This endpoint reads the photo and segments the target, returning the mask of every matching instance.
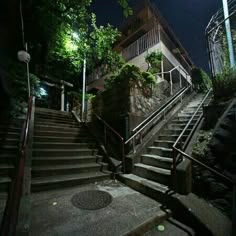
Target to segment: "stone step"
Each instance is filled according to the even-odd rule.
[[[71,113],[69,112],[57,110],[50,109],[46,108],[42,108],[36,107],[35,110],[35,114],[44,114],[49,115],[62,116],[64,117],[71,116]]]
[[[166,140],[155,140],[154,142],[154,146],[160,147],[171,148],[173,147],[174,143],[174,141]]]
[[[35,126],[43,126],[47,125],[52,126],[63,127],[67,128],[65,127],[72,128],[81,128],[81,129],[84,127],[77,122],[73,122],[75,121],[61,123],[50,121],[43,121],[39,120],[41,121],[35,121]],[[84,128],[86,128],[85,126]]]
[[[21,127],[11,126],[0,126],[0,136],[4,136],[4,134],[11,133],[17,133],[18,135],[20,134],[22,129]]]
[[[173,152],[171,148],[158,147],[154,146],[149,146],[147,150],[149,154],[152,154],[164,157],[172,158],[173,156]]]
[[[14,165],[10,164],[0,164],[0,178],[5,177],[12,177],[14,173],[15,169]]]
[[[40,148],[42,149],[33,149],[33,157],[50,156],[77,156],[92,155],[96,155],[98,150],[96,149],[44,149]]]
[[[102,160],[102,156],[101,158],[98,156],[92,155],[94,156],[58,156],[52,157],[54,156],[49,157],[45,156],[41,157],[33,157],[32,161],[32,165],[35,166],[55,165],[64,165],[88,163],[92,163],[101,162]]]
[[[50,113],[42,113],[36,112],[35,115],[35,119],[50,119],[54,120],[52,119],[59,120],[73,120],[74,118],[71,114],[65,115]]]
[[[149,165],[152,166],[166,169],[170,170],[171,168],[172,163],[172,159],[159,156],[157,155],[145,154],[141,156],[141,160],[143,164]]]
[[[192,117],[192,115],[181,115],[177,114],[179,115],[174,119],[176,119],[180,121],[189,121]],[[193,117],[195,118],[192,120],[197,120],[200,116],[201,115],[197,115]]]
[[[182,129],[182,130],[186,127],[187,123],[187,122],[183,123],[172,123],[168,124],[167,128],[170,129]],[[191,121],[191,124],[189,124],[188,128],[191,129],[195,126],[194,125]]]
[[[158,142],[160,140],[165,140],[176,141],[179,136],[180,135],[159,135],[157,138]],[[187,135],[183,135],[183,139],[184,141],[187,137]]]
[[[2,140],[7,139],[19,139],[20,137],[20,132],[1,132],[0,130],[0,137]]]
[[[80,134],[80,132],[73,131],[69,132],[65,131],[49,131],[43,130],[45,131],[40,130],[39,132],[39,130],[35,130],[34,132],[34,136],[40,136],[55,137],[59,138],[63,137],[68,138],[66,137],[71,138],[80,138],[80,139],[84,138],[88,138],[88,134],[83,134],[85,133]]]
[[[13,146],[18,146],[19,143],[19,139],[15,138],[1,138],[0,136],[0,148],[2,145]]]
[[[107,169],[107,164],[103,164],[103,165],[96,163],[84,163],[82,164],[76,164],[68,165],[70,164],[64,165],[57,165],[37,166],[33,166],[32,169],[32,177],[49,176],[63,175],[72,174],[78,174],[83,173],[94,172]]]
[[[175,119],[173,119],[171,123],[180,124],[185,124],[186,125],[189,121],[191,118],[192,117],[186,118],[182,118],[184,117],[179,118],[175,117]],[[193,124],[199,119],[195,117],[190,124]]]
[[[35,124],[34,128],[36,133],[37,130],[37,132],[42,131],[48,131],[65,132],[76,132],[87,133],[87,130],[83,129],[82,129],[79,127],[69,127],[53,125],[54,126],[50,125],[39,125]]]
[[[162,168],[154,167],[149,165],[141,164],[143,163],[139,163],[134,165],[134,171],[133,173],[143,178],[144,178],[166,185],[170,185],[170,180],[171,174],[170,170],[167,170]]]
[[[0,164],[13,164],[13,166],[16,162],[17,156],[17,154],[13,154],[1,153],[0,156]]]
[[[34,142],[48,142],[65,143],[81,143],[86,142],[91,143],[89,142],[94,142],[94,138],[90,137],[80,137],[80,135],[76,135],[73,137],[74,136],[70,137],[60,136],[61,137],[45,136],[34,136]],[[79,137],[76,137],[77,136]]]
[[[66,143],[58,142],[60,143],[48,142],[34,142],[33,147],[33,148],[38,149],[42,148],[45,149],[58,149],[56,148],[63,149],[76,149],[83,148],[81,149],[88,148],[95,148],[96,146],[96,144],[94,143]]]
[[[173,129],[165,129],[160,133],[163,135],[180,135],[183,130],[184,129],[175,129],[171,128]],[[191,132],[191,129],[187,129],[185,132],[186,136],[187,135]]]
[[[123,174],[121,175],[120,176],[120,180],[127,185],[135,190],[140,192],[156,200],[161,202],[165,202],[166,198],[166,196],[170,190],[167,186],[151,180],[132,174]]]
[[[5,145],[1,147],[0,148],[0,153],[9,154],[17,154],[18,152],[18,146],[12,146],[8,145],[10,146]]]
[[[11,178],[9,177],[1,177],[0,180],[0,193],[5,192],[7,192],[9,189],[11,182]]]
[[[41,177],[33,178],[31,184],[31,188],[33,192],[43,191],[47,190],[58,189],[80,185],[98,182],[99,181],[105,180],[110,178],[110,174],[109,173],[105,173],[98,171],[100,172],[93,172],[77,174],[67,175]]]

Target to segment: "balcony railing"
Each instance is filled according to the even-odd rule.
[[[160,40],[158,31],[158,27],[154,27],[154,28],[140,38],[134,42],[129,46],[122,51],[122,55],[126,61],[134,57],[139,55],[149,48],[153,46],[159,42]]]

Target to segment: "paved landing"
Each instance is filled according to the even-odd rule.
[[[58,235],[74,236],[78,235],[83,236],[89,236],[93,235],[100,236],[109,236],[124,235],[138,228],[143,225],[143,222],[147,222],[151,219],[158,217],[162,218],[166,218],[166,213],[160,209],[160,203],[157,202],[124,185],[119,182],[112,180],[106,180],[108,181],[99,182],[95,184],[86,185],[82,187],[33,194],[32,199],[31,222],[30,235],[35,236],[40,235],[45,236],[49,235],[51,236]],[[97,210],[85,210],[77,208],[71,204],[71,199],[73,195],[81,191],[94,189],[102,190],[110,193],[114,200],[105,208]]]

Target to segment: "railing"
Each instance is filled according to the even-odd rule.
[[[198,160],[192,157],[186,153],[184,151],[192,135],[195,131],[199,123],[203,117],[203,114],[199,117],[190,134],[189,135],[188,139],[186,140],[184,144],[182,144],[182,139],[185,132],[195,116],[206,100],[209,96],[212,91],[212,89],[210,89],[206,96],[193,115],[178,138],[173,146],[173,175],[173,180],[175,180],[176,172],[177,165],[182,161],[182,156],[202,167],[206,169],[210,172],[215,175],[219,178],[233,186],[233,190],[232,217],[232,232],[231,236],[236,235],[236,179],[229,178],[229,177],[212,168]],[[232,104],[229,106],[232,107]],[[236,114],[235,112],[235,116],[236,118]],[[179,157],[178,159],[176,158]]]
[[[189,91],[191,87],[189,85],[188,87],[183,89],[173,98],[156,111],[153,113],[148,117],[134,129],[133,128],[132,132],[135,132],[129,139],[125,141],[125,145],[126,145],[132,141],[133,151],[134,154],[136,151],[136,140],[139,135],[140,143],[142,143],[143,136],[142,133],[143,132],[145,128],[146,129],[152,124],[156,121],[159,119],[157,118],[163,117],[165,120],[166,113],[168,110],[168,109],[172,107],[172,105],[176,103],[180,100],[182,101],[184,95]]]
[[[160,40],[159,36],[159,32],[158,27],[154,27],[154,28],[145,34],[122,51],[122,55],[126,61],[134,57],[139,55],[149,48],[153,46],[159,42]]]
[[[179,155],[176,155],[177,153],[178,152],[185,149],[192,135],[197,127],[199,123],[203,117],[203,112],[200,116],[196,122],[194,126],[191,130],[191,132],[188,136],[183,145],[183,139],[184,135],[192,122],[194,119],[196,115],[202,107],[205,102],[209,96],[212,92],[212,89],[210,89],[194,113],[191,118],[188,122],[183,130],[175,142],[173,146],[173,172],[175,175],[176,171],[176,167],[179,162],[180,160],[181,162],[181,158],[178,158]],[[178,148],[176,147],[180,147],[180,149]]]
[[[104,144],[108,152],[111,152],[111,148],[112,150],[117,148],[117,140],[115,141],[113,145],[108,143],[113,139],[114,136],[119,140],[120,144],[120,148],[118,146],[118,154],[120,149],[121,151],[120,153],[121,157],[122,158],[118,158],[121,162],[123,172],[125,172],[125,149],[124,140],[122,136],[105,121],[97,114],[94,112],[92,112],[92,113],[97,120],[103,125],[101,133],[102,132],[103,134]],[[109,135],[109,133],[111,134],[113,135]],[[111,154],[114,155],[114,153]],[[115,156],[112,157],[115,158]],[[97,128],[98,130],[98,127]]]
[[[29,97],[28,106],[27,116],[25,121],[24,124],[21,135],[19,149],[19,156],[18,163],[16,171],[15,179],[11,187],[7,202],[1,227],[1,235],[7,236],[8,235],[15,235],[16,227],[17,223],[18,213],[20,201],[22,194],[23,186],[24,172],[26,156],[28,139],[30,123],[33,100],[33,97]]]
[[[170,78],[170,81],[171,95],[173,95],[173,72],[177,71],[179,73],[179,77],[180,89],[182,86],[182,75],[186,81],[191,85],[192,85],[191,78],[191,77],[188,73],[182,66],[179,65],[175,67],[169,71],[160,73],[157,73],[156,76],[167,74],[169,74]],[[184,73],[185,77],[183,75]],[[181,72],[182,70],[182,74]]]

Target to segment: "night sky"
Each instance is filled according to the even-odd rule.
[[[222,0],[152,0],[156,5],[166,20],[177,36],[178,38],[189,54],[195,65],[201,67],[205,70],[209,71],[207,50],[206,48],[205,29],[211,17],[222,5]],[[99,24],[105,24],[108,22],[118,27],[121,25],[124,20],[124,16],[122,15],[122,11],[116,2],[116,0],[94,0],[94,9],[97,14],[97,20]],[[131,4],[134,5],[140,0],[130,0]]]

